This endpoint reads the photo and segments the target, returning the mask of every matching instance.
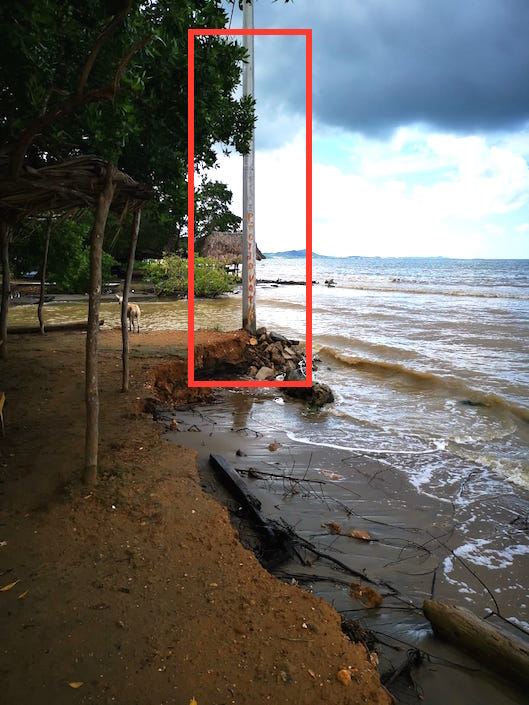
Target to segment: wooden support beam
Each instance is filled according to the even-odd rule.
[[[97,481],[98,450],[99,432],[99,398],[97,362],[98,352],[99,315],[101,294],[101,281],[102,251],[104,232],[109,211],[115,191],[115,184],[113,179],[115,170],[112,164],[108,163],[106,169],[106,174],[103,188],[100,193],[91,236],[90,253],[90,280],[88,321],[86,349],[85,398],[86,405],[85,464],[83,478],[85,484],[94,485]]]
[[[5,393],[1,391],[0,396],[0,420],[2,436],[6,435],[5,434],[3,411],[5,400]]]

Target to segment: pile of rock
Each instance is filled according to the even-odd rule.
[[[248,376],[260,381],[279,379],[287,381],[301,381],[305,379],[306,363],[306,355],[298,340],[289,339],[280,334],[267,331],[264,327],[257,330],[256,336],[250,339],[245,355],[248,366]],[[315,381],[311,387],[291,387],[285,388],[285,392],[288,396],[305,401],[310,407],[319,408],[334,401],[333,393],[327,385]],[[317,369],[313,364],[313,370]]]
[[[275,379],[278,375],[282,375],[305,366],[305,351],[301,348],[298,340],[289,339],[279,333],[269,332],[263,327],[257,330],[256,336],[250,339],[250,343],[246,355],[249,366],[248,375],[260,381]]]

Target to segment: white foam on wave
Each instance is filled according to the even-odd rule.
[[[477,592],[464,582],[457,580],[449,575],[454,571],[454,562],[452,557],[449,556],[444,559],[443,564],[443,570],[446,581],[451,585],[457,588],[458,592],[462,594],[471,595],[476,595]]]
[[[454,555],[477,566],[482,566],[493,570],[504,569],[510,566],[514,563],[516,556],[529,555],[529,545],[517,544],[502,547],[501,549],[489,548],[491,541],[490,539],[474,539],[474,540],[460,546],[454,550]]]
[[[490,451],[486,453],[463,447],[457,446],[449,446],[450,450],[457,456],[473,462],[477,465],[487,468],[513,483],[526,489],[529,489],[529,462],[520,458],[518,459],[509,458],[504,455],[498,457],[493,455]]]
[[[289,439],[296,442],[308,445],[312,445],[320,447],[325,447],[350,452],[372,455],[425,455],[437,452],[437,448],[432,448],[420,450],[407,450],[387,448],[387,449],[347,446],[340,445],[329,442],[318,441],[297,435],[287,430],[286,434]]]
[[[529,631],[529,622],[524,621],[517,618],[517,617],[512,616],[507,618],[507,621],[512,623],[514,625],[519,627],[526,632]],[[521,605],[522,608],[526,607],[526,605]]]

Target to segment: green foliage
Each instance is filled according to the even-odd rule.
[[[81,153],[94,153],[110,160],[138,181],[153,186],[158,201],[149,208],[153,234],[157,237],[156,225],[163,231],[155,247],[177,240],[185,226],[187,207],[187,120],[188,101],[187,32],[190,27],[224,28],[228,18],[218,0],[159,0],[155,2],[129,3],[118,0],[20,0],[0,4],[0,149],[10,155],[28,126],[38,124],[25,158],[35,166]],[[254,120],[254,100],[235,97],[246,52],[235,40],[205,35],[195,40],[195,165],[198,170],[215,165],[214,145],[220,142],[241,152],[247,151]],[[99,47],[85,82],[79,80],[99,37],[121,11],[121,19]]]
[[[194,288],[195,296],[202,297],[213,298],[221,294],[232,290],[235,283],[235,279],[232,275],[228,274],[224,266],[214,260],[206,258],[195,257],[194,274]]]
[[[195,239],[205,237],[214,231],[233,232],[238,230],[242,222],[242,218],[232,213],[230,209],[233,193],[226,185],[218,181],[209,182],[205,181],[196,191],[195,196]]]
[[[188,289],[188,259],[176,255],[167,255],[161,259],[149,261],[143,264],[144,278],[153,283],[158,294],[183,297],[187,295]],[[216,261],[211,259],[194,256],[194,293],[196,297],[202,297],[213,298],[232,290],[236,282],[235,278],[227,273],[225,267]]]
[[[142,263],[142,267],[145,279],[153,283],[156,291],[159,295],[172,295],[183,296],[187,295],[188,277],[187,259],[182,258],[175,255],[166,255],[165,257]]]
[[[58,222],[53,225],[50,241],[46,281],[53,282],[59,292],[84,293],[89,290],[89,260],[91,224],[89,217],[79,221],[67,220]],[[45,222],[26,224],[18,233],[11,247],[11,253],[14,265],[13,272],[15,276],[21,276],[27,272],[41,270],[46,224]],[[103,251],[102,266],[102,276],[103,284],[111,280],[111,267],[115,262],[114,258]]]

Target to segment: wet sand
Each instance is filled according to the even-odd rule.
[[[6,393],[4,412],[6,436],[0,439],[0,596],[2,705],[28,705],[86,703],[141,705],[153,703],[188,705],[194,697],[198,704],[251,705],[268,702],[302,705],[325,701],[336,705],[389,704],[391,699],[379,683],[377,670],[362,645],[353,643],[341,632],[339,616],[326,602],[271,577],[239,542],[223,508],[201,489],[193,450],[160,439],[160,427],[144,409],[151,407],[161,366],[165,373],[185,371],[186,333],[153,332],[131,336],[131,391],[121,393],[121,331],[104,329],[100,335],[99,375],[100,397],[99,485],[90,488],[81,484],[85,419],[84,388],[85,334],[72,332],[8,337],[8,359],[1,362],[0,389]],[[207,333],[203,344],[227,351],[234,343],[230,335]],[[341,669],[351,667],[352,681],[347,688],[336,678]]]
[[[393,692],[404,702],[415,702],[422,691],[425,703],[461,705],[476,702],[498,705],[526,703],[526,695],[507,681],[483,669],[476,662],[434,638],[420,607],[426,597],[462,606],[517,636],[529,639],[515,624],[527,629],[529,569],[529,493],[480,468],[442,454],[414,455],[372,455],[301,443],[288,437],[288,415],[305,413],[300,403],[278,401],[271,392],[263,392],[255,401],[247,393],[224,393],[216,404],[162,415],[162,424],[168,430],[174,418],[179,428],[165,433],[173,441],[196,449],[203,486],[230,507],[232,521],[250,544],[256,540],[247,532],[236,502],[229,498],[215,479],[209,461],[210,453],[220,454],[244,476],[250,488],[262,503],[262,513],[268,518],[285,522],[320,551],[364,574],[383,597],[382,607],[366,609],[360,598],[352,598],[350,584],[362,582],[330,562],[317,557],[309,567],[291,559],[273,571],[285,582],[295,582],[331,603],[341,615],[358,620],[377,635],[381,674],[402,663],[409,648],[419,648],[428,658],[413,671],[415,685],[403,677],[392,683]],[[448,458],[451,473],[427,483],[422,466],[445,466]],[[331,533],[329,522],[339,524],[342,535],[356,529],[369,533],[371,542]]]
[[[200,485],[236,511],[238,507],[220,490],[206,461],[214,451],[242,470],[253,468],[282,476],[248,480],[269,518],[282,519],[320,549],[375,581],[384,600],[382,607],[368,610],[350,595],[351,576],[321,558],[308,567],[293,561],[278,567],[276,575],[322,597],[343,615],[358,618],[378,635],[381,673],[404,660],[411,645],[431,656],[413,672],[416,687],[403,677],[390,686],[403,703],[417,703],[419,687],[426,703],[460,705],[478,701],[494,705],[525,703],[527,695],[433,638],[419,607],[427,596],[465,605],[481,616],[497,607],[501,615],[527,621],[528,543],[527,521],[529,502],[520,490],[454,458],[451,475],[426,482],[420,455],[376,456],[298,443],[287,436],[291,414],[304,414],[299,403],[279,404],[269,392],[255,402],[242,394],[233,394],[226,402],[161,415],[162,428],[177,420],[179,430],[166,433],[179,446],[159,442],[157,429],[142,404],[153,396],[152,371],[186,354],[186,335],[153,333],[132,337],[132,377],[130,394],[120,394],[120,331],[104,331],[100,337],[101,407],[101,485],[88,492],[79,483],[84,423],[83,380],[84,334],[13,337],[1,383],[7,394],[6,438],[2,445],[2,555],[6,582],[19,578],[16,589],[2,593],[2,619],[9,631],[1,662],[8,703],[72,702],[68,681],[82,681],[79,702],[172,702],[187,705],[194,694],[199,702],[264,703],[268,694],[277,702],[376,702],[386,702],[366,657],[342,636],[334,613],[325,603],[271,579],[237,541],[222,510],[200,490]],[[347,690],[336,681],[336,669],[355,660],[361,665],[363,684]],[[340,523],[343,532],[365,529],[375,541],[366,542],[332,534],[324,523]],[[242,538],[247,534],[243,520],[231,513]],[[455,557],[453,553],[470,544],[480,550]],[[197,449],[200,482],[196,474],[193,449]],[[306,423],[318,424],[317,416],[305,416]]]

